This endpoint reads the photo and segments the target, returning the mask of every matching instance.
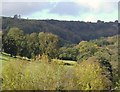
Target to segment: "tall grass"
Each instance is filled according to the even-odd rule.
[[[4,65],[2,73],[3,75],[3,82],[2,89],[5,90],[100,90],[109,89],[110,85],[111,87],[111,83],[103,74],[102,76],[103,71],[99,64],[95,63],[90,63],[86,61],[80,64],[80,65],[78,64],[71,67],[68,67],[64,65],[60,65],[54,62],[49,63],[47,62],[41,62],[49,59],[43,58],[39,61],[28,62],[21,60],[16,61],[12,61],[8,62]]]

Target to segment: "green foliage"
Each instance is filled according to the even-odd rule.
[[[108,70],[112,72],[112,79],[115,85],[115,82],[119,79],[118,76],[118,36],[117,35],[115,36],[102,39],[103,40],[108,42],[110,44],[103,44],[99,49],[94,55],[100,59],[100,61],[101,59],[101,63],[105,63],[102,65],[109,66]],[[94,43],[99,42],[99,38],[98,40],[93,41]],[[106,61],[104,62],[102,62],[102,61]]]
[[[29,36],[28,34],[24,37],[26,37],[26,46],[28,51],[26,51],[30,53],[29,54],[27,57],[32,58],[36,58],[34,57],[40,53],[39,45],[38,36],[36,33],[31,33]]]
[[[111,43],[104,38],[100,38],[100,39],[95,41],[96,44],[101,47],[107,45],[109,45]]]
[[[59,58],[63,60],[71,60],[76,61],[77,60],[77,56],[79,53],[78,49],[74,47],[64,47],[60,48],[59,54]]]
[[[6,36],[3,40],[3,46],[4,52],[9,53],[7,54],[11,54],[12,57],[13,55],[16,56],[17,54],[17,47],[16,42],[13,38]]]
[[[8,36],[15,39],[15,41],[20,41],[23,37],[23,31],[18,28],[14,27],[12,29],[11,27],[8,33],[7,32],[7,36]]]
[[[14,55],[16,56],[17,55],[26,57],[31,58],[35,58],[36,55],[41,54],[45,54],[52,58],[54,58],[58,56],[58,51],[60,50],[58,50],[60,46],[60,41],[58,37],[59,36],[54,35],[50,33],[46,33],[40,32],[38,36],[37,33],[25,34],[24,35],[23,31],[17,28],[11,28],[7,34],[8,35],[4,35],[3,38],[3,50],[7,53],[11,54],[11,56]]]
[[[92,57],[90,58],[86,61],[83,62],[78,65],[80,66],[75,69],[77,69],[76,73],[78,77],[79,78],[77,82],[78,82],[77,85],[80,85],[81,88],[78,89],[87,90],[106,90],[110,89],[111,85],[112,87],[112,82],[106,77],[107,73],[105,71],[101,66],[101,65],[95,57]]]
[[[116,90],[120,90],[120,81],[119,79],[116,83],[116,88],[115,86]]]
[[[119,24],[114,22],[106,23],[108,22],[102,23],[92,23],[88,22],[74,21],[67,21],[51,20],[35,20],[21,19],[17,19],[17,20],[13,18],[5,17],[3,17],[2,20],[2,28],[4,32],[9,30],[9,28],[14,27],[14,26],[19,28],[25,31],[24,32],[24,33],[28,33],[30,34],[34,32],[38,33],[41,32],[47,32],[52,33],[59,36],[61,38],[72,43],[78,43],[83,40],[87,40],[96,39],[102,37],[111,36],[117,34],[118,34],[118,29],[117,31],[118,25]]]
[[[87,59],[95,54],[96,51],[97,53],[99,46],[98,48],[97,44],[90,42],[85,41],[81,41],[77,47],[78,48],[80,53],[77,57],[77,60],[80,61],[87,60]]]
[[[43,55],[44,54],[45,54],[51,57],[52,58],[54,58],[58,56],[58,50],[60,46],[59,41],[60,43],[58,36],[54,35],[50,33],[46,33],[40,32],[38,36],[39,37],[40,49]]]
[[[14,55],[15,55],[15,56],[20,54],[21,47],[21,43],[22,43],[24,39],[22,38],[24,38],[23,35],[23,31],[15,27],[13,28],[11,28],[5,37],[4,35],[3,38],[3,47],[4,51],[10,54],[12,55],[10,56]]]
[[[59,47],[61,46],[59,37],[51,33],[44,32],[40,32],[39,34],[36,33],[24,34],[23,31],[18,28],[11,28],[7,34],[3,34],[3,51],[7,53],[15,56],[17,55],[27,58],[25,57],[31,58],[35,58],[40,55],[40,59],[31,60],[31,62],[27,62],[16,58],[11,60],[9,59],[7,60],[11,62],[6,62],[4,63],[3,72],[3,90],[9,89],[14,90],[26,90],[30,89],[35,90],[85,90],[109,90],[113,87],[113,83],[115,85],[118,90],[119,88],[119,81],[117,82],[118,78],[119,79],[117,74],[118,72],[117,64],[118,60],[116,57],[118,57],[118,45],[117,36],[105,38],[97,39],[99,40],[87,41],[81,41],[78,45]],[[63,59],[64,60],[53,59],[55,58]],[[81,61],[78,65],[76,61]],[[46,31],[47,29],[48,28],[43,29]],[[67,35],[65,39],[68,39]],[[71,36],[72,38],[72,35],[70,31]],[[75,61],[70,61],[70,60],[74,60]],[[71,27],[68,28],[72,29]]]

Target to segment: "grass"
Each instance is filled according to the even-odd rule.
[[[18,61],[22,61],[22,59],[22,57],[17,56],[16,58],[12,57],[10,57],[10,55],[2,52],[1,54],[0,52],[0,79],[1,77],[2,73],[1,75],[2,71],[2,67],[3,67],[5,63],[13,61],[15,62]],[[23,61],[27,61],[28,60],[23,60]]]
[[[33,61],[29,62],[29,61],[22,60],[15,58],[13,58],[3,55],[4,61],[1,62],[4,62],[2,69],[3,68],[2,74],[3,80],[2,89],[5,90],[78,90],[82,89],[80,90],[105,89],[109,89],[109,86],[111,86],[110,81],[104,76],[100,74],[103,72],[103,71],[101,67],[100,68],[99,63],[89,62],[87,61],[80,64],[74,63],[74,61],[59,60],[55,59],[53,61],[55,62],[48,63],[50,62],[41,62],[46,60],[45,58],[43,59],[39,62]],[[65,63],[69,63],[73,64],[73,65],[69,67],[66,65],[63,64]],[[56,64],[55,61],[57,62],[60,62],[60,64]],[[89,83],[91,86],[90,88],[88,85]],[[7,60],[11,60],[12,61],[7,61]],[[63,65],[61,63],[62,61]]]
[[[76,61],[66,60],[53,59],[52,60],[52,61],[63,65],[76,65],[78,63]]]
[[[2,53],[0,56],[0,60],[2,61],[0,61],[3,65],[5,62],[12,61],[16,61],[20,60],[31,61],[31,59],[25,58],[27,57],[23,58],[19,56],[16,56],[16,58],[12,57],[10,57],[10,55],[3,52]],[[62,60],[56,59],[52,59],[52,62],[55,62],[62,65],[76,65],[78,63],[76,61],[68,60]]]
[[[51,63],[47,62],[43,62],[47,60],[47,58],[44,58],[37,62],[32,60],[31,61],[23,60],[17,57],[17,58],[10,57],[9,55],[4,53],[0,57],[1,67],[3,64],[2,71],[2,75],[1,77],[3,78],[2,89],[5,90],[90,90],[109,89],[109,88],[111,85],[111,81],[109,81],[109,79],[103,75],[102,74],[104,71],[101,67],[98,62],[94,63],[92,59],[88,60],[91,62],[86,61],[79,64],[78,63],[74,61],[64,60],[52,59],[52,61]],[[91,87],[88,86],[90,83]]]
[[[13,85],[17,87],[17,89],[33,89],[35,84],[36,88],[41,89],[55,89],[54,86],[59,89],[58,85],[56,83],[60,81],[63,75],[64,75],[63,72],[67,72],[68,69],[74,69],[72,68],[71,68],[64,66],[64,64],[62,66],[61,62],[63,63],[65,63],[65,59],[64,61],[62,60],[53,59],[52,61],[60,62],[60,66],[57,62],[57,64],[53,63],[50,64],[45,62],[36,62],[31,60],[30,62],[26,60],[22,60],[21,57],[15,57],[17,58],[11,57],[8,55],[10,54],[2,53],[0,57],[1,67],[1,69],[3,68],[2,73],[3,73],[3,80],[5,77],[5,80],[3,84],[3,89],[16,89],[12,85],[12,80],[14,80],[15,85]],[[24,77],[22,77],[26,80],[24,81],[20,80],[18,80],[22,78],[18,76],[22,76],[18,74],[20,73],[24,74]],[[19,86],[19,83],[25,85],[26,85],[27,81],[26,83],[27,80],[29,83],[30,84],[26,87],[22,86]],[[75,61],[66,61],[66,63],[72,62],[71,63],[71,64]],[[8,80],[7,77],[7,76],[9,76]],[[54,85],[52,87],[51,83],[52,84]],[[32,83],[32,81],[34,82],[36,83]],[[40,81],[39,82],[39,83],[36,82]],[[46,88],[43,87],[46,86]],[[46,60],[41,60],[44,61]],[[40,79],[42,78],[43,80]],[[2,64],[3,66],[2,68]],[[32,68],[32,72],[31,70]],[[34,81],[33,79],[34,77]],[[50,82],[51,84],[49,84]],[[2,79],[2,76],[1,77]],[[40,86],[37,86],[38,85]]]
[[[26,58],[26,59],[21,58],[23,57],[17,56],[16,58],[12,57],[10,57],[10,55],[3,52],[0,54],[0,76],[2,72],[2,65],[3,67],[6,62],[15,61],[15,62],[18,61],[24,61],[29,62],[31,60]],[[78,63],[75,61],[66,60],[52,59],[52,62],[56,62],[57,64],[64,65],[76,65]]]

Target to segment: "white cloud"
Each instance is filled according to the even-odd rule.
[[[91,0],[93,1],[87,0],[75,0],[74,2],[85,7],[90,7],[92,9],[96,9],[100,7],[101,5],[101,0]]]
[[[107,1],[109,0],[91,0],[93,1],[87,0],[75,0],[74,2],[80,5],[80,6],[87,7],[90,11],[91,12],[100,13],[101,11],[101,13],[105,12],[106,13],[114,11],[116,8],[117,10],[118,5],[117,1],[119,0],[116,0],[116,2],[114,1],[115,2],[111,2],[112,0]]]
[[[21,14],[23,16],[34,18],[38,18],[47,19],[45,18],[52,19],[56,19],[61,20],[59,19],[69,20],[92,21],[102,20],[105,21],[113,21],[117,19],[118,19],[117,16],[118,8],[117,4],[118,0],[85,0],[52,0],[23,0],[4,0],[4,2],[9,2],[5,5],[3,2],[3,13],[8,16],[10,16],[16,14]],[[69,7],[66,4],[65,6],[65,2],[71,2],[74,4],[70,4]],[[64,3],[63,6],[58,4],[60,2]],[[18,3],[16,2],[22,2],[21,5]],[[54,11],[52,12],[49,11],[53,10],[54,8]],[[14,2],[14,4],[9,3],[12,2]],[[33,3],[34,2],[38,2],[37,3]],[[33,2],[31,3],[29,2]],[[44,1],[44,5],[43,3]],[[75,8],[76,7],[78,8]],[[75,13],[76,12],[78,13]],[[74,16],[71,16],[72,15]]]

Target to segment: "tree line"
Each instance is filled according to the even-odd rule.
[[[60,43],[60,41],[59,37],[53,34],[49,33],[40,32],[39,34],[35,33],[28,34],[24,34],[24,32],[18,28],[14,27],[13,29],[12,27],[6,35],[3,35],[3,39],[2,40],[3,44],[2,48],[4,52],[8,53],[12,56],[16,56],[17,55],[26,57],[31,58],[35,58],[35,56],[39,54],[43,54],[43,53],[51,57],[52,58],[53,58],[57,56],[58,50],[60,46],[59,41]]]
[[[114,35],[118,33],[118,21],[112,22],[104,22],[99,20],[95,23],[90,22],[76,21],[67,21],[51,20],[35,20],[14,18],[6,17],[2,17],[2,29],[4,33],[6,33],[11,29],[9,28],[16,26],[14,27],[18,27],[18,28],[23,30],[25,32],[23,33],[28,33],[30,34],[34,32],[36,33],[43,32],[48,32],[56,35],[68,42],[77,44],[81,41],[84,40],[88,40],[88,41],[90,40],[97,39],[101,37],[113,36]]]

